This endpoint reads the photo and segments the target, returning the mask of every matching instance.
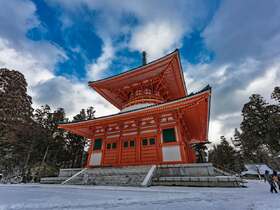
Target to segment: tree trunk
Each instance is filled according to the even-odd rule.
[[[39,174],[39,179],[40,179],[42,175],[42,171],[43,163],[44,165],[48,152],[49,148],[49,144],[46,149],[42,160],[40,165]]]

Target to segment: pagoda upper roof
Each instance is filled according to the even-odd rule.
[[[179,52],[180,51],[176,50],[171,53],[165,56],[153,61],[149,63],[114,76],[95,81],[89,82],[89,86],[94,89],[107,100],[119,109],[123,108],[127,102],[126,97],[128,91],[133,88],[140,85],[151,83],[155,81],[165,89],[166,102],[185,97],[187,96],[187,92],[180,60]]]

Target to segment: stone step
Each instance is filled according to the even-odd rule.
[[[68,169],[60,169],[59,171],[59,175],[57,176],[62,177],[70,177],[82,170],[84,169],[82,168],[72,168]]]
[[[109,185],[132,186],[140,186],[147,174],[151,167],[152,166],[127,166],[129,167],[107,168],[91,168],[84,171],[83,173],[79,174],[68,181],[67,180],[67,184],[78,184],[105,185]],[[54,183],[56,184],[61,183],[81,171],[83,169],[61,169],[58,177],[54,177],[44,178],[41,179],[41,183],[50,184]]]
[[[156,172],[152,181],[152,185],[183,186],[191,186],[212,187],[241,187],[244,183],[242,179],[238,177],[234,176],[215,168],[211,163],[197,163],[195,164],[174,164],[162,165],[158,166]]]
[[[157,171],[157,175],[160,176],[188,176],[192,177],[197,176],[215,176],[215,174],[213,166],[211,163],[198,163],[194,164],[174,164],[162,165],[158,166]]]
[[[202,187],[242,187],[244,183],[240,178],[232,176],[213,176],[205,177],[207,176],[202,176],[200,177],[164,177],[154,178],[152,184],[153,185],[178,186],[183,186]]]
[[[89,175],[112,175],[131,174],[146,174],[149,170],[152,167],[150,166],[129,166],[127,167],[123,167],[109,168],[111,167],[105,168],[89,168],[85,173],[87,173]],[[70,177],[82,170],[83,169],[61,169],[59,175],[59,177]],[[84,173],[83,174],[77,175],[82,177]]]
[[[68,178],[69,177],[43,177],[45,178],[41,178],[40,183],[43,184],[60,184]]]
[[[201,181],[209,181],[213,182],[224,181],[243,181],[240,178],[232,176],[211,176],[205,177],[207,176],[204,176],[200,177],[165,177],[153,178],[154,181],[194,181],[192,182]]]

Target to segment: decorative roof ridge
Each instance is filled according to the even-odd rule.
[[[121,112],[109,115],[98,117],[93,119],[77,121],[67,122],[58,123],[60,124],[58,125],[73,124],[82,122],[93,121],[104,118],[109,117],[111,117],[119,115],[123,115],[129,113],[136,112],[142,110],[159,106],[172,103],[183,99],[190,98],[191,98],[200,94],[204,92],[209,91],[211,93],[212,88],[209,84],[203,88],[199,91],[191,94],[187,96],[173,100],[163,103],[151,105],[146,107],[136,109],[123,112]]]
[[[92,84],[107,80],[116,77],[132,72],[144,67],[146,67],[150,65],[152,65],[157,62],[161,60],[166,58],[167,57],[172,55],[173,54],[178,53],[179,56],[179,49],[176,48],[175,50],[171,52],[164,56],[154,60],[144,65],[139,66],[128,70],[115,75],[110,76],[105,78],[94,81],[89,81],[88,84],[90,86]]]

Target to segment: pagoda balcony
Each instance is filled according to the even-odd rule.
[[[162,103],[166,101],[163,97],[158,94],[154,94],[148,93],[150,94],[143,94],[135,96],[131,96],[129,100],[126,102],[122,108],[122,109],[138,104],[158,104]]]

